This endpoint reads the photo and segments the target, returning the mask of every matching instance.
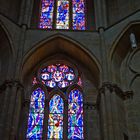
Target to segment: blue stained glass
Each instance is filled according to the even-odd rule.
[[[63,99],[58,95],[54,95],[52,99],[51,99],[49,104],[50,108],[50,113],[57,113],[62,114],[63,112],[64,106]]]
[[[63,114],[49,114],[49,125],[53,125],[59,127],[57,126],[62,126],[63,124]]]
[[[41,73],[41,79],[46,80],[50,80],[51,76],[49,73],[45,72],[46,73]]]
[[[28,128],[26,138],[29,139],[27,138],[31,139],[35,139],[42,138],[42,135],[43,127],[39,125],[35,125],[37,126],[32,126]]]
[[[73,9],[73,27],[74,31],[75,29],[78,30],[85,30],[85,7],[84,0],[74,0],[72,1]]]
[[[60,71],[64,72],[68,72],[69,71],[69,67],[65,65],[61,65],[59,68]]]
[[[81,93],[78,89],[74,89],[70,92],[69,96],[69,100],[68,98],[69,102],[83,102],[83,98]]]
[[[28,124],[28,126],[43,125],[44,114],[41,114],[29,113]]]
[[[43,113],[44,112],[44,108],[45,104],[44,102],[40,102],[34,101],[36,102],[30,102],[30,112],[37,113]]]
[[[83,115],[81,114],[69,114],[68,117],[68,125],[71,126],[79,126],[77,127],[82,126],[83,126]]]
[[[32,126],[28,127],[27,132],[26,138],[29,139],[35,139],[42,138],[42,136],[43,126],[35,125],[37,126]]]
[[[83,13],[84,15],[84,11],[85,5],[83,0],[73,0],[73,13]]]
[[[56,28],[59,29],[68,29],[69,27],[69,1],[65,0],[58,0],[57,9],[57,19]]]
[[[57,68],[55,65],[51,65],[47,67],[47,71],[50,72],[54,72],[58,69]]]
[[[67,73],[66,76],[67,80],[71,81],[72,80],[74,79],[75,75],[72,73]]]
[[[53,23],[54,9],[54,0],[42,0],[41,7],[40,17],[40,21],[39,28],[43,28],[43,29],[47,28],[48,29],[52,29],[52,25],[54,24],[56,25],[56,29],[69,29],[69,8],[70,10],[69,0],[58,0],[57,3],[56,23]],[[73,19],[73,29],[76,30],[85,30],[85,5],[84,0],[72,0]]]
[[[63,88],[67,87],[72,84],[73,84],[74,78],[75,80],[75,75],[74,70],[70,67],[66,66],[68,65],[60,64],[56,64],[54,65],[50,65],[46,67],[41,69],[40,72],[41,72],[40,75],[41,80],[42,78],[42,83],[46,85],[48,87],[52,88],[56,87]]]
[[[52,28],[53,16],[54,4],[54,0],[42,0],[41,10],[40,23],[39,27],[42,28]]]
[[[83,127],[68,127],[68,139],[77,140],[79,140],[84,139],[83,134]]]
[[[47,135],[48,139],[62,139],[63,137],[63,112],[64,106],[63,99],[58,95],[54,95],[50,101],[49,105],[50,111],[49,118],[48,133]]]
[[[83,103],[79,102],[78,103],[74,102],[69,103],[71,102],[69,102],[68,113],[72,114],[76,113],[80,114],[78,113],[83,113]]]
[[[69,93],[68,104],[69,104],[68,107],[68,139],[78,140],[83,139],[83,99],[82,94],[79,90],[75,88],[76,89],[71,90],[70,95]]]
[[[55,82],[52,80],[46,82],[46,86],[53,88],[56,86],[56,82]]]
[[[60,82],[59,81],[58,85],[60,88],[64,88],[68,86],[69,84],[70,83],[64,80]]]
[[[60,82],[61,81],[65,78],[65,74],[63,72],[57,71],[53,73],[53,77],[56,82]]]
[[[63,138],[63,127],[59,126],[61,127],[52,126],[48,126],[48,139],[59,139],[59,140]]]
[[[85,30],[85,19],[84,14],[73,14],[73,29],[81,30]]]
[[[44,113],[44,105],[45,95],[44,91],[40,88],[38,88],[32,92],[30,106],[29,113],[30,111],[28,119],[28,125],[26,137],[28,139],[40,139],[42,137],[42,133],[43,125],[44,114],[41,113]]]
[[[38,101],[36,102],[40,101],[44,101],[45,99],[45,95],[44,91],[40,88],[36,88],[38,89],[34,90],[31,96],[31,102]]]

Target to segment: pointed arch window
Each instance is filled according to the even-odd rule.
[[[40,140],[44,139],[50,140],[55,139],[60,140],[64,139],[75,140],[75,139],[84,140],[84,125],[83,106],[83,102],[82,83],[81,76],[76,68],[72,68],[71,66],[61,63],[54,63],[56,64],[47,65],[43,66],[35,75],[32,82],[34,89],[31,95],[30,102],[28,122],[26,135],[26,139],[29,140],[29,139]]]
[[[42,0],[41,3],[40,13],[40,17],[39,28],[48,29],[66,29],[81,30],[85,30],[86,28],[86,18],[85,9],[86,11],[85,5],[85,1],[83,0]]]

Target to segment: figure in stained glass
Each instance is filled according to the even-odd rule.
[[[72,5],[70,6],[69,0],[42,0],[41,10],[40,15],[40,21],[39,28],[53,29],[51,28],[55,27],[57,29],[70,29],[70,24],[68,23],[72,22],[72,29],[75,30],[85,30],[85,5],[84,0],[72,0]],[[55,3],[56,2],[57,8],[56,10],[54,9]],[[70,12],[71,10],[71,14]],[[71,18],[72,16],[72,20]],[[55,12],[57,13],[54,13]]]
[[[31,99],[29,113],[28,123],[28,127],[26,137],[28,139],[38,139],[42,138],[43,125],[44,113],[44,105],[45,95],[44,91],[40,88],[38,88],[34,90],[31,95]]]
[[[71,91],[69,95],[68,102],[69,103],[68,108],[68,138],[71,139],[83,139],[83,98],[81,92],[77,89],[76,88],[72,90]]]
[[[56,95],[53,96],[49,103],[49,114],[50,112],[49,116],[48,131],[48,137],[47,135],[48,139],[56,138],[54,139],[62,139],[63,135],[62,137],[63,133],[63,117],[64,105],[63,100],[60,96],[56,94]]]

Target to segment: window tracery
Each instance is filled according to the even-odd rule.
[[[79,74],[77,69],[65,64],[61,63],[54,63],[56,64],[46,65],[40,69],[39,68],[38,74],[34,77],[32,82],[33,86],[38,87],[33,89],[33,91],[31,95],[30,102],[27,133],[26,134],[26,139],[36,139],[41,140],[45,132],[45,135],[46,139],[60,139],[58,140],[67,139],[73,140],[76,139],[82,140],[84,139],[83,112],[83,106],[82,83],[81,77]],[[42,85],[47,89],[47,93],[39,86]],[[64,138],[64,133],[67,133],[67,138]],[[45,112],[49,114],[45,116]],[[48,105],[47,106],[46,100],[48,101]],[[45,124],[48,127],[44,127]],[[64,130],[67,130],[67,132],[64,132]]]
[[[85,15],[85,1],[83,0],[42,0],[41,2],[40,19],[39,28],[48,29],[67,29],[80,30],[84,30],[86,29],[86,25],[85,20],[86,22]]]

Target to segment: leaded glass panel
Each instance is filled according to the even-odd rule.
[[[64,106],[63,99],[59,96],[61,95],[54,95],[50,101],[49,104],[49,114],[48,127],[48,131],[47,136],[48,134],[47,138],[50,139],[62,139],[63,137],[63,118]]]
[[[53,29],[51,28],[55,27],[57,29],[68,29],[72,28],[74,30],[85,30],[85,0],[50,0],[42,0],[41,6],[40,17],[40,21],[39,28]],[[70,22],[72,22],[72,27],[70,27]],[[56,9],[53,8],[56,6]]]
[[[75,88],[76,89],[71,90],[70,95],[69,93],[68,104],[68,139],[73,139],[71,140],[78,139],[84,139],[83,136],[83,100],[82,93],[79,91],[81,90],[79,90]]]
[[[44,105],[45,95],[44,91],[40,88],[37,88],[37,89],[33,91],[31,95],[31,99],[29,111],[28,123],[28,127],[26,137],[26,139],[41,139],[42,137],[43,126],[44,114]]]

